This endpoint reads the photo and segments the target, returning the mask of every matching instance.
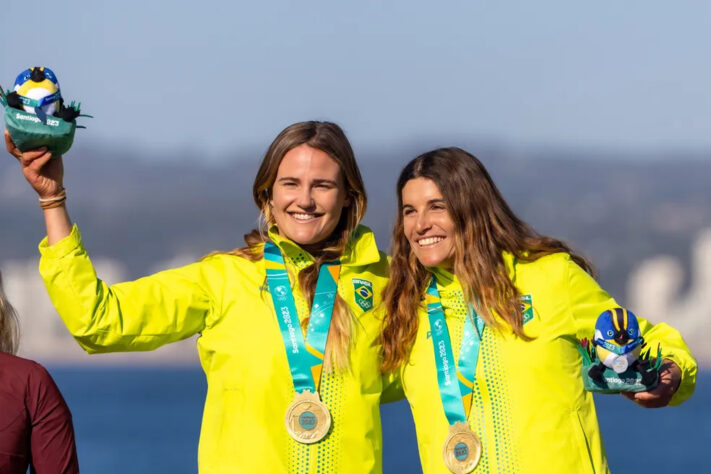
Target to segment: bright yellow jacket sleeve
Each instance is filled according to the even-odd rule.
[[[657,345],[661,346],[663,358],[672,360],[680,367],[682,375],[680,384],[669,405],[679,405],[693,394],[696,384],[697,364],[687,345],[678,331],[665,323],[653,324],[636,314],[641,333],[647,344],[652,350],[652,355],[656,355]],[[578,339],[586,338],[591,339],[597,318],[600,314],[608,309],[619,306],[597,283],[594,279],[571,260],[568,260],[568,273],[570,305]]]
[[[81,239],[78,228],[74,226],[70,235],[50,247],[44,239],[39,246],[42,257],[40,261],[40,271],[51,299],[71,334],[87,352],[144,351],[154,349],[164,344],[190,337],[203,329],[212,309],[212,301],[206,287],[199,263],[176,269],[162,272],[131,282],[122,283],[111,286],[98,279]]]

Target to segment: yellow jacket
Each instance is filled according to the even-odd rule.
[[[531,295],[533,318],[524,324],[524,333],[535,338],[529,343],[513,336],[511,331],[485,329],[480,351],[469,424],[479,436],[483,446],[481,460],[475,472],[566,473],[597,473],[609,471],[596,415],[592,394],[584,390],[581,375],[581,357],[576,348],[578,339],[593,337],[595,322],[600,312],[619,305],[597,283],[565,254],[559,253],[528,263],[516,261],[509,255],[504,255],[509,274],[521,295]],[[435,362],[426,311],[423,307],[419,314],[419,327],[409,363],[402,365],[399,376],[413,413],[422,467],[425,474],[448,472],[442,460],[442,446],[448,434],[448,426],[438,389]],[[664,323],[653,325],[639,317],[640,329],[646,341],[656,350],[657,343],[661,343],[664,357],[675,361],[682,370],[682,382],[670,403],[676,406],[694,393],[697,365],[678,332]],[[458,359],[466,311],[460,284],[451,273],[436,269],[436,273],[455,358]]]
[[[51,299],[72,335],[87,352],[144,351],[200,333],[197,346],[208,385],[199,445],[199,469],[201,473],[246,473],[323,472],[352,473],[381,472],[381,430],[379,410],[382,383],[379,371],[378,323],[370,310],[377,303],[387,277],[387,259],[378,251],[372,231],[360,226],[343,255],[338,293],[351,307],[356,319],[348,373],[323,373],[320,389],[322,401],[328,406],[333,420],[332,431],[320,442],[305,446],[291,439],[285,428],[285,412],[295,396],[283,342],[266,284],[264,261],[251,262],[238,256],[220,254],[184,267],[161,272],[135,281],[108,286],[97,278],[75,225],[70,236],[50,247],[45,240],[40,245],[40,270]],[[313,262],[312,257],[289,240],[269,234],[282,251],[290,274],[294,275]],[[308,308],[296,285],[294,294],[300,319],[307,317]]]

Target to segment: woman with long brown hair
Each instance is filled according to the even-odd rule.
[[[449,472],[565,472],[607,472],[608,468],[598,426],[592,394],[584,390],[577,341],[592,334],[598,314],[619,305],[593,280],[591,264],[559,240],[540,235],[512,212],[478,158],[458,148],[440,148],[417,157],[404,168],[397,183],[398,213],[394,228],[390,280],[384,293],[383,371],[399,376],[413,413],[424,473]],[[642,406],[653,407],[682,403],[694,391],[696,364],[679,333],[665,324],[652,325],[640,318],[640,330],[651,348],[661,344],[665,360],[656,389],[627,396]]]
[[[60,392],[49,373],[39,363],[15,356],[19,343],[19,328],[17,314],[5,295],[0,273],[0,408],[0,472],[4,474],[25,474],[30,467],[32,474],[74,474],[79,472],[74,433],[71,414]]]
[[[254,182],[253,197],[262,217],[261,226],[245,236],[246,246],[227,252],[214,252],[195,264],[109,287],[96,277],[76,226],[72,226],[66,211],[66,193],[62,186],[62,160],[42,150],[20,153],[6,136],[8,148],[21,162],[24,175],[39,195],[47,226],[47,237],[40,245],[40,270],[55,306],[78,343],[89,352],[147,350],[200,333],[197,346],[208,384],[198,457],[200,473],[247,472],[381,472],[381,444],[379,404],[382,387],[377,346],[380,326],[370,311],[387,279],[387,259],[377,248],[372,232],[359,224],[366,210],[366,194],[351,146],[341,128],[330,122],[302,122],[286,127],[268,148]]]

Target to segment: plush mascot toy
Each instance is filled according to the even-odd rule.
[[[605,367],[609,367],[619,374],[623,373],[637,361],[641,351],[642,339],[636,317],[632,312],[622,308],[616,308],[604,312],[598,317],[595,328],[593,343],[596,347],[597,355],[602,364],[595,366],[601,374]]]
[[[581,341],[580,348],[583,355],[583,376],[588,390],[610,393],[622,391],[641,391],[650,389],[657,384],[659,366],[661,365],[660,348],[656,359],[649,359],[649,349],[642,355],[642,349],[645,345],[636,316],[629,310],[622,308],[615,308],[603,312],[597,319],[592,345],[586,340]]]
[[[58,82],[55,75],[49,68],[41,67],[36,67],[25,70],[16,78],[14,86],[14,91],[8,95],[8,101],[11,106],[17,108],[22,108],[27,112],[34,112],[45,124],[47,115],[53,115],[59,108],[59,104],[61,96]]]
[[[76,125],[76,118],[80,116],[89,116],[80,114],[80,105],[73,102],[67,107],[64,103],[57,78],[53,71],[46,67],[32,67],[20,73],[15,80],[13,91],[6,93],[0,87],[0,102],[3,106],[6,125],[13,141],[21,152],[46,145],[54,155],[60,155],[68,151],[72,144],[76,128],[85,128]]]

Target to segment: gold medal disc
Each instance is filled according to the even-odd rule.
[[[443,446],[443,453],[444,463],[451,472],[457,474],[466,474],[472,472],[478,464],[481,454],[482,449],[480,441],[477,436],[469,427],[466,423],[458,422],[450,426],[449,434]]]
[[[296,393],[294,400],[287,409],[285,418],[286,428],[289,434],[297,441],[301,443],[308,444],[314,443],[319,441],[325,437],[329,430],[331,425],[331,417],[328,408],[320,401],[318,393],[312,393],[308,389],[300,393]]]

